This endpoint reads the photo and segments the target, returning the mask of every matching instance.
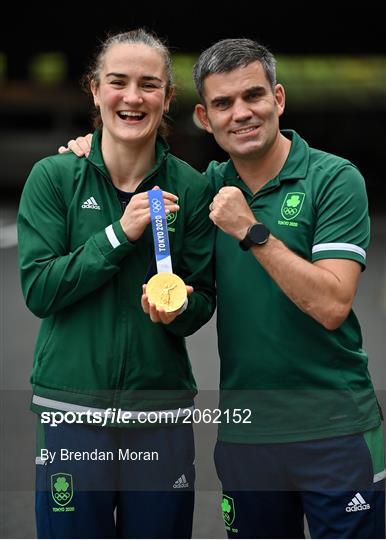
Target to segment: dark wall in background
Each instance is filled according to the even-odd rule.
[[[167,40],[172,50],[196,53],[220,39],[231,37],[249,37],[260,41],[272,49],[275,54],[379,54],[386,53],[386,43],[384,31],[384,18],[381,8],[382,2],[366,2],[366,6],[346,2],[300,3],[281,3],[265,5],[261,3],[209,2],[149,3],[141,8],[133,2],[117,0],[109,4],[105,2],[81,2],[66,4],[55,3],[47,5],[43,3],[7,5],[7,16],[3,15],[0,22],[0,50],[10,55],[10,73],[14,79],[25,77],[28,59],[37,52],[59,50],[66,52],[70,59],[70,76],[75,79],[80,76],[98,40],[104,39],[109,31],[114,32],[142,26],[152,29]]]
[[[155,30],[161,37],[166,38],[172,51],[197,53],[219,39],[230,37],[251,37],[269,46],[275,54],[320,55],[336,54],[363,55],[386,55],[386,45],[383,17],[380,12],[380,3],[367,2],[365,7],[342,3],[268,5],[263,7],[258,3],[207,3],[194,2],[149,4],[141,8],[130,2],[115,1],[114,3],[90,3],[42,6],[11,7],[7,18],[3,16],[0,23],[0,49],[7,57],[7,79],[27,91],[11,105],[1,106],[3,89],[0,81],[0,159],[3,165],[1,185],[10,193],[18,195],[33,162],[45,155],[55,153],[57,146],[74,136],[89,131],[89,107],[78,86],[78,82],[99,40],[104,39],[108,31],[121,31],[140,26]],[[358,165],[366,179],[372,208],[386,210],[386,204],[383,199],[385,181],[383,163],[386,146],[385,128],[386,122],[386,103],[374,103],[367,109],[346,108],[330,110],[327,96],[324,110],[308,108],[303,111],[288,103],[286,112],[282,119],[282,126],[295,129],[306,138],[310,145],[344,156]],[[224,155],[209,136],[194,127],[191,118],[191,109],[177,103],[172,113],[172,134],[170,141],[173,151],[202,170],[210,159],[223,159]],[[59,50],[67,55],[68,61],[68,85],[57,91],[55,100],[27,96],[28,65],[35,54]]]

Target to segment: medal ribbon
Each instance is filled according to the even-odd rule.
[[[149,190],[148,195],[150,207],[151,220],[153,237],[156,259],[156,264],[158,273],[163,272],[168,272],[173,273],[170,252],[169,241],[165,209],[162,194],[162,190]]]

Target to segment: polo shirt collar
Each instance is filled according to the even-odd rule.
[[[281,133],[287,138],[291,140],[291,145],[289,153],[283,167],[277,176],[269,181],[259,192],[269,188],[278,186],[281,182],[302,179],[307,176],[309,161],[309,147],[305,140],[300,137],[294,130],[281,130]],[[226,164],[223,177],[226,185],[236,185],[244,190],[247,188],[239,176],[231,159]]]

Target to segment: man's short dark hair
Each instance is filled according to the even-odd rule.
[[[240,67],[244,67],[254,62],[259,61],[263,68],[268,81],[273,89],[276,84],[276,61],[272,53],[264,46],[252,40],[244,38],[237,39],[226,39],[219,41],[201,53],[199,58],[193,69],[193,76],[197,92],[203,103],[205,103],[204,96],[204,79],[211,74],[218,73],[226,73]]]

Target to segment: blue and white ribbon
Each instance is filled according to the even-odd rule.
[[[148,191],[148,195],[150,207],[151,220],[157,267],[158,273],[163,272],[168,272],[173,273],[170,253],[169,240],[164,203],[162,195],[162,191],[157,189]]]

